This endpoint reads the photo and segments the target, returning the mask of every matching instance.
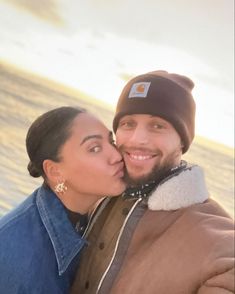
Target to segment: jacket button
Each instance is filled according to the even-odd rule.
[[[123,208],[122,211],[123,216],[124,215],[128,215],[129,211],[129,209],[127,208]]]
[[[89,281],[86,281],[85,285],[85,289],[88,289],[89,287]]]
[[[100,250],[104,249],[105,245],[104,242],[100,242],[99,245],[99,249],[102,249]]]

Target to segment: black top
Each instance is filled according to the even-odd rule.
[[[86,228],[88,223],[88,214],[81,214],[77,212],[72,211],[67,208],[66,207],[67,214],[69,219],[73,226],[76,230],[78,232],[79,232],[81,236],[82,236],[85,231]]]

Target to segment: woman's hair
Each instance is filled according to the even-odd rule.
[[[32,177],[38,177],[42,176],[45,181],[46,177],[43,168],[43,161],[46,159],[50,159],[56,162],[59,162],[59,155],[61,148],[70,136],[72,124],[75,118],[81,113],[85,113],[87,111],[85,109],[65,106],[65,107],[56,108],[43,114],[36,119],[32,124],[29,129],[26,138],[26,147],[27,151],[30,161],[28,165],[28,169],[29,173]]]

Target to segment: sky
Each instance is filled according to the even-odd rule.
[[[128,78],[143,73],[159,69],[186,75],[193,79],[195,86],[193,93],[197,105],[196,124],[196,134],[219,142],[229,146],[234,146],[234,0],[228,0],[147,0],[143,1],[133,0],[39,0],[0,0],[0,60],[4,60],[33,72],[84,92],[115,107],[119,95]]]

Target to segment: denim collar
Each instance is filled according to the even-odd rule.
[[[36,197],[36,203],[42,221],[46,229],[53,246],[55,254],[57,260],[58,268],[59,275],[62,275],[66,270],[74,258],[82,248],[86,242],[76,231],[73,227],[67,216],[67,214],[63,205],[53,191],[48,188],[42,186],[38,189]]]

